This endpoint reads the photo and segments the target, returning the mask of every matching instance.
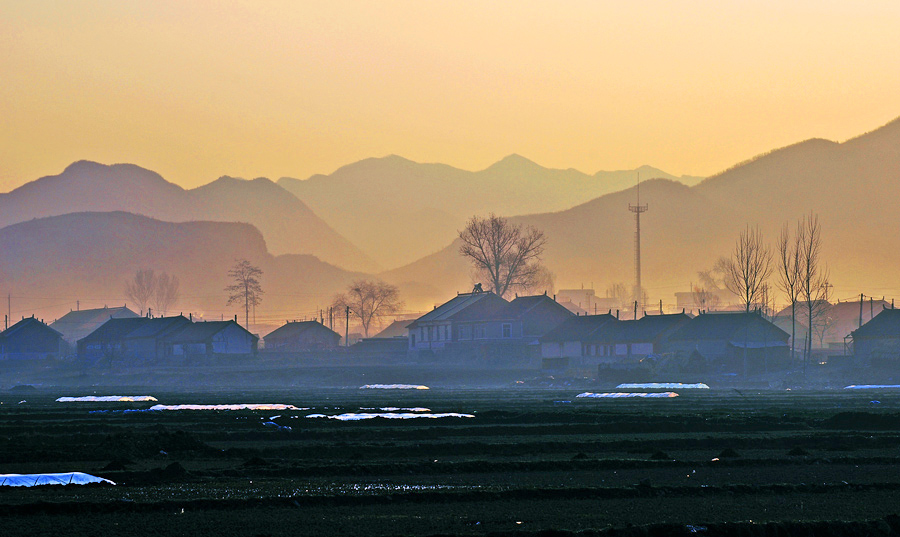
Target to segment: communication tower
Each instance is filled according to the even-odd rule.
[[[634,264],[635,268],[635,285],[633,291],[633,301],[642,304],[641,262],[641,248],[640,215],[648,210],[648,204],[640,204],[640,177],[638,173],[637,184],[637,204],[629,204],[629,211],[635,214],[635,239],[634,250],[635,260]]]

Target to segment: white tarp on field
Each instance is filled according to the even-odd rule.
[[[865,389],[900,389],[900,385],[850,385],[843,388],[846,389],[858,390]]]
[[[586,392],[575,396],[578,398],[671,398],[678,397],[678,394],[673,392],[626,392],[598,393]]]
[[[47,485],[80,485],[92,483],[104,483],[115,485],[114,481],[79,472],[70,472],[68,473],[21,474],[0,474],[0,486],[21,487],[29,487]]]
[[[91,396],[69,397],[60,397],[55,401],[60,402],[139,402],[158,401],[154,396],[142,395],[137,396],[133,395],[125,396],[111,395],[109,396]]]
[[[475,416],[470,414],[450,413],[346,413],[337,415],[313,414],[306,416],[308,418],[324,418],[333,419],[341,421],[357,421],[376,418],[395,419],[405,419],[428,418],[434,419],[441,418],[474,418]]]
[[[264,410],[268,411],[301,410],[300,408],[287,404],[232,404],[210,405],[183,404],[179,405],[160,405],[151,406],[148,410],[153,411],[165,411],[198,410],[228,411],[237,410]]]
[[[393,389],[402,390],[406,389],[425,390],[431,389],[427,386],[422,385],[400,384],[372,384],[360,386],[360,389]]]
[[[616,389],[669,389],[709,389],[708,385],[701,383],[625,383],[617,386]]]

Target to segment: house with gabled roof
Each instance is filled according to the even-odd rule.
[[[252,356],[256,354],[259,338],[233,320],[226,321],[214,321],[194,322],[173,331],[162,337],[165,347],[166,355],[170,357],[201,358],[210,358],[218,356]]]
[[[130,360],[145,362],[158,360],[167,356],[164,337],[190,324],[190,320],[182,315],[171,317],[148,318],[146,317],[110,319],[89,335],[78,341],[78,356],[85,359]]]
[[[491,292],[477,292],[460,294],[409,324],[409,348],[411,353],[421,356],[441,355],[446,359],[471,359],[523,363],[538,358],[540,353],[539,338],[573,315],[568,310],[546,295],[516,297],[510,302]]]
[[[696,316],[668,337],[668,350],[692,361],[701,361],[721,371],[750,373],[785,367],[790,357],[789,342],[790,335],[757,312],[710,312]]]
[[[266,352],[306,352],[328,350],[336,348],[340,345],[341,335],[318,321],[290,321],[263,337]]]
[[[29,317],[21,320],[0,333],[0,360],[10,360],[59,359],[65,350],[65,344],[60,333],[34,317]]]
[[[878,366],[900,366],[900,309],[886,308],[881,311],[870,320],[855,330],[851,332],[853,354],[860,362]]]
[[[110,319],[119,318],[136,318],[140,316],[128,308],[124,307],[107,307],[82,310],[73,310],[51,323],[50,327],[62,334],[64,340],[75,350],[78,340],[84,338]]]

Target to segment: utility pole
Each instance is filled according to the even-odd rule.
[[[629,211],[635,214],[635,241],[634,245],[635,263],[635,284],[633,296],[635,302],[642,301],[642,295],[641,269],[640,230],[640,214],[648,211],[648,204],[641,205],[640,200],[640,178],[638,172],[637,183],[637,204],[629,204]]]
[[[346,306],[346,313],[345,336],[345,347],[349,347],[349,320],[350,310],[349,306]]]
[[[863,323],[863,304],[864,296],[861,292],[860,297],[860,305],[859,314],[858,327],[861,327]]]

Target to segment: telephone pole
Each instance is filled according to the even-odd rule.
[[[640,204],[640,178],[638,172],[637,189],[637,204],[629,204],[629,211],[635,214],[635,240],[634,244],[635,266],[635,284],[633,294],[633,298],[635,302],[642,302],[641,262],[641,258],[640,219],[640,215],[648,210],[648,204]]]
[[[345,347],[349,347],[349,320],[350,310],[349,306],[346,306],[345,309],[346,313],[345,334]]]

